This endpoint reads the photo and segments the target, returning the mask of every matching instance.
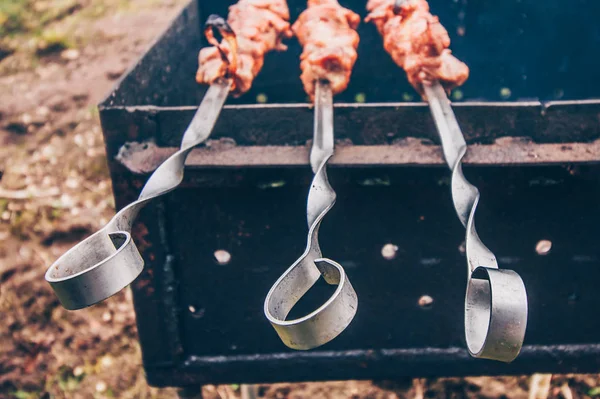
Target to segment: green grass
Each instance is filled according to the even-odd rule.
[[[59,388],[64,392],[71,392],[76,391],[79,386],[81,382],[85,377],[85,373],[79,376],[74,376],[73,372],[70,368],[66,366],[62,366],[59,370],[58,374],[56,378]]]
[[[16,32],[20,32],[26,30],[26,20],[31,19],[30,12],[28,9],[29,1],[23,0],[0,0],[0,35],[4,35]]]
[[[43,31],[38,37],[36,54],[43,55],[58,52],[63,50],[67,48],[74,47],[74,43],[70,35],[64,32],[51,29]]]
[[[21,60],[29,60],[30,67],[35,67],[35,61],[37,57],[59,52],[67,48],[75,47],[75,41],[69,29],[57,29],[57,23],[64,20],[77,13],[82,7],[80,0],[0,0],[0,61],[14,53],[21,54]]]
[[[50,1],[28,0],[0,0],[0,36],[11,35],[26,33],[35,33],[40,34],[44,27],[53,22],[70,15],[82,6],[75,0],[54,0]]]
[[[40,392],[34,391],[35,392],[30,392],[22,390],[17,390],[12,393],[12,397],[16,399],[35,399],[40,397]]]
[[[65,49],[84,45],[86,40],[86,33],[79,28],[87,25],[88,21],[95,20],[111,12],[125,12],[131,9],[131,0],[0,0],[0,61],[14,54],[20,56],[20,61],[29,60],[30,67],[35,67],[34,63],[36,58],[59,52]],[[149,5],[153,0],[148,0]]]

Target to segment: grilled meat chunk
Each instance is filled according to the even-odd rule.
[[[412,86],[423,96],[423,83],[429,83],[437,80],[448,90],[461,85],[466,81],[469,75],[469,68],[462,62],[452,55],[449,49],[450,39],[446,30],[439,21],[438,17],[431,15],[428,4],[426,0],[369,0],[367,6],[369,13],[365,21],[374,23],[382,36],[384,41],[384,47],[396,63],[406,71],[408,79]]]
[[[234,95],[238,96],[246,92],[251,88],[253,80],[260,71],[263,65],[266,53],[273,50],[285,51],[287,47],[281,41],[292,36],[289,22],[289,10],[285,0],[241,0],[236,4],[230,7],[227,21],[236,36],[237,44],[237,66],[234,78]],[[199,56],[199,67],[196,77],[198,83],[210,84],[227,75],[228,66],[217,46],[201,49]],[[231,61],[231,49],[229,43],[223,42],[219,47]]]
[[[305,90],[312,99],[315,93],[315,82],[320,81],[329,81],[333,95],[342,92],[348,85],[353,67],[357,58],[357,50],[359,39],[356,29],[360,21],[360,16],[346,8],[341,7],[337,0],[308,0],[308,7],[299,17],[292,27],[294,33],[303,47],[300,66],[302,71],[301,78]]]

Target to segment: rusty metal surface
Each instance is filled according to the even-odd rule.
[[[489,145],[471,145],[464,159],[465,165],[492,166],[515,166],[565,164],[596,163],[600,161],[600,141],[589,143],[536,144],[519,139],[506,138]],[[309,146],[238,146],[216,142],[207,147],[193,149],[185,165],[191,168],[271,167],[295,167],[308,165]],[[439,166],[444,164],[441,146],[423,144],[421,140],[414,139],[393,145],[355,146],[338,144],[336,153],[330,162],[331,167],[385,166]],[[151,173],[165,159],[178,149],[174,147],[143,146],[143,141],[135,148],[116,160],[131,172],[137,174]]]
[[[274,382],[285,381],[300,381],[343,380],[347,378],[350,369],[355,379],[372,379],[374,375],[381,379],[395,380],[403,376],[439,376],[439,369],[453,370],[452,375],[470,373],[473,367],[477,367],[481,375],[506,375],[514,373],[526,374],[531,372],[531,364],[536,363],[536,372],[553,373],[577,373],[596,372],[600,367],[600,345],[580,345],[544,346],[525,346],[519,358],[509,366],[495,362],[473,360],[463,348],[430,348],[406,349],[330,351],[311,352],[298,354],[281,353],[261,356],[249,355],[232,356],[226,359],[222,357],[189,357],[178,367],[159,367],[147,369],[147,375],[150,381],[159,386],[218,383],[231,382],[230,374],[245,375],[244,381],[249,383],[264,381],[261,370],[272,373]],[[303,369],[302,373],[297,372],[297,368]],[[312,370],[305,370],[309,364]]]
[[[596,364],[587,357],[561,351],[562,345],[594,343],[599,324],[587,315],[600,304],[595,284],[600,264],[600,255],[594,241],[586,232],[594,231],[600,219],[599,209],[598,165],[524,167],[467,167],[464,172],[480,188],[486,202],[479,216],[487,221],[480,236],[496,248],[499,263],[519,271],[530,291],[531,319],[522,361],[513,368],[496,368],[471,362],[449,369],[446,365],[467,355],[462,349],[462,319],[456,316],[462,307],[464,277],[459,239],[461,228],[454,215],[448,190],[449,181],[444,167],[377,167],[334,168],[329,172],[341,199],[323,228],[324,244],[344,265],[364,300],[352,328],[311,358],[297,357],[285,350],[261,315],[261,295],[279,274],[279,264],[292,260],[302,248],[302,231],[293,227],[303,221],[302,197],[312,177],[307,167],[189,170],[183,188],[166,196],[164,210],[165,237],[172,237],[185,231],[191,239],[167,245],[172,261],[148,258],[149,276],[133,284],[145,362],[151,383],[164,385],[217,382],[239,382],[317,379],[314,369],[336,366],[338,378],[382,378],[384,366],[420,374],[425,368],[412,367],[422,363],[430,375],[498,373],[506,374],[550,368],[554,371],[593,371]],[[536,243],[543,238],[553,241],[552,253],[543,257],[535,252]],[[228,265],[219,265],[212,254],[218,249],[227,250],[233,258]],[[387,261],[380,253],[387,242],[399,246],[395,259]],[[141,215],[151,236],[156,234],[156,213]],[[175,331],[182,351],[174,357],[166,329]],[[364,359],[346,355],[349,350],[376,354],[363,370]],[[542,357],[527,358],[528,346],[545,345]],[[420,295],[430,295],[435,301],[429,309],[418,306]],[[168,288],[160,279],[166,271],[177,278]],[[170,309],[165,304],[167,291],[177,300]],[[157,238],[151,252],[166,250]],[[272,245],[292,249],[273,253]],[[294,373],[288,373],[294,364],[303,366]],[[319,302],[319,297],[310,299],[306,307]],[[241,321],[244,333],[239,335],[240,325],[227,320]],[[397,315],[382,325],[386,314]],[[166,315],[178,321],[176,329]],[[377,207],[363,207],[375,200]],[[290,215],[285,218],[272,217],[281,214]],[[234,289],[224,292],[226,284]]]
[[[529,288],[531,313],[523,360],[513,368],[499,368],[465,361],[464,366],[448,368],[449,363],[462,361],[462,318],[464,271],[459,239],[462,227],[455,219],[448,190],[447,173],[444,168],[333,168],[330,177],[341,198],[323,227],[323,243],[346,268],[363,300],[352,327],[312,357],[297,357],[283,348],[259,311],[263,301],[259,295],[280,272],[277,265],[290,260],[302,249],[302,231],[293,227],[304,220],[302,194],[310,182],[311,172],[302,167],[286,169],[222,170],[235,185],[219,184],[201,189],[206,170],[190,170],[186,188],[168,195],[167,217],[171,236],[186,231],[192,238],[171,247],[177,258],[179,331],[184,352],[180,360],[163,369],[147,358],[150,382],[166,384],[176,371],[182,375],[168,384],[180,383],[184,375],[196,382],[271,381],[334,378],[382,378],[385,367],[419,376],[427,364],[427,375],[514,373],[550,368],[554,371],[593,371],[596,363],[561,352],[561,345],[593,343],[600,325],[587,314],[600,304],[595,284],[600,264],[597,246],[587,232],[593,231],[600,218],[596,204],[600,198],[597,180],[598,167],[583,166],[575,170],[560,166],[547,167],[468,167],[465,172],[480,188],[486,201],[479,217],[487,220],[479,234],[494,247],[500,264],[518,271]],[[535,245],[541,239],[552,240],[553,247],[549,256],[537,255]],[[233,258],[228,265],[219,265],[212,254],[217,249],[227,250]],[[394,260],[383,259],[380,251],[387,242],[399,246]],[[528,346],[546,346],[542,357],[527,358]],[[363,370],[364,358],[347,355],[348,350],[374,354]],[[435,299],[431,307],[419,307],[418,300],[424,294]],[[334,365],[339,374],[312,374],[318,367],[329,368]],[[274,244],[291,251],[272,253]],[[307,309],[321,298],[317,296],[305,304]],[[140,331],[140,335],[155,336],[152,330]],[[239,334],[240,325],[229,320],[242,320],[243,334]],[[222,290],[226,284],[235,288],[229,292]],[[365,208],[363,204],[374,202],[378,206]],[[291,374],[292,365],[302,366]],[[285,218],[272,217],[281,214],[290,215]],[[189,355],[196,361],[184,362]]]

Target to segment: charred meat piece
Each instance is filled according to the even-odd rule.
[[[408,79],[412,86],[423,96],[423,83],[438,81],[448,90],[461,85],[466,81],[469,75],[469,68],[454,56],[448,48],[450,44],[450,39],[446,30],[439,21],[438,17],[431,15],[428,4],[426,0],[368,0],[367,8],[370,13],[364,21],[373,21],[383,38],[384,47],[396,63],[406,71]]]
[[[355,30],[360,22],[360,16],[350,10],[340,6],[337,0],[308,0],[308,7],[299,17],[292,27],[294,33],[303,47],[300,66],[302,71],[301,78],[305,90],[312,99],[315,93],[315,83],[320,80],[329,82],[333,95],[342,92],[348,85],[353,67],[356,61],[359,36]]]
[[[248,91],[251,87],[253,80],[262,68],[266,53],[273,50],[283,51],[287,48],[281,41],[292,36],[289,22],[289,10],[285,0],[241,0],[236,4],[230,7],[227,21],[236,36],[237,44],[237,64],[234,79],[233,94],[238,96]],[[199,67],[196,77],[198,83],[210,84],[221,78],[227,76],[228,68],[227,62],[222,57],[223,52],[231,62],[233,58],[231,46],[228,42],[224,42],[218,47],[214,46],[201,49],[199,56]]]

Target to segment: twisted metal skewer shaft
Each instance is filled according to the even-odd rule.
[[[230,90],[232,79],[225,79],[210,86],[199,108],[183,136],[180,150],[164,161],[150,177],[139,196],[138,200],[121,209],[103,228],[71,249],[57,260],[47,271],[45,277],[52,287],[64,307],[71,310],[78,309],[94,304],[113,295],[131,283],[142,271],[144,263],[131,237],[132,225],[139,212],[147,202],[176,188],[183,179],[185,161],[189,152],[196,146],[208,138],[214,126]]]
[[[334,150],[333,117],[333,105],[331,89],[328,84],[320,82],[316,85],[315,108],[314,137],[310,158],[311,165],[314,175],[307,201],[307,220],[309,228],[306,251],[274,284],[265,299],[264,312],[284,344],[291,348],[301,350],[311,349],[323,345],[336,337],[350,324],[357,310],[357,296],[342,267],[331,259],[323,258],[318,239],[318,234],[321,221],[335,203],[336,195],[329,183],[326,172],[326,165]],[[293,307],[309,290],[322,275],[327,283],[339,285],[333,295],[320,307],[306,316],[292,320],[285,319]]]
[[[458,216],[466,231],[465,245],[468,268],[468,278],[465,305],[465,334],[468,350],[472,356],[508,362],[514,360],[519,353],[523,343],[527,321],[527,296],[523,281],[517,273],[511,270],[501,270],[493,253],[480,240],[475,227],[474,218],[480,195],[478,189],[467,181],[462,171],[462,160],[467,150],[466,142],[455,117],[445,92],[440,83],[436,82],[431,85],[424,85],[424,89],[429,101],[431,112],[441,139],[445,159],[452,172],[451,186],[453,202]]]

